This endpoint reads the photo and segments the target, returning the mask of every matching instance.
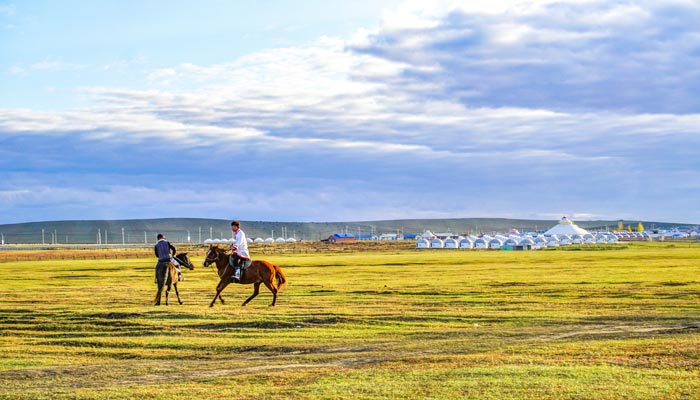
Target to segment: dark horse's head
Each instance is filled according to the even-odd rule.
[[[223,253],[225,256],[225,250],[211,244],[205,255],[205,259],[203,261],[203,267],[208,267],[212,265],[217,263],[217,261]]]
[[[194,265],[190,260],[186,253],[180,253],[175,256],[175,258],[179,261],[181,265],[191,270],[194,270]]]

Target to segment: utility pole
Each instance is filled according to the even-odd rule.
[[[199,239],[198,243],[202,244],[200,243],[202,243],[201,234],[201,225],[198,230],[199,230]]]
[[[45,233],[43,227],[42,230],[42,245],[45,244],[45,239],[44,235]]]
[[[122,244],[124,247],[125,243],[125,234],[124,227],[121,228],[122,238]]]
[[[187,232],[187,242],[190,243],[191,239],[190,235],[190,231],[188,229]]]

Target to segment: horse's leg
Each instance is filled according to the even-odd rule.
[[[162,290],[162,286],[159,286],[159,288],[155,297],[154,301],[154,305],[158,306],[160,305]]]
[[[183,304],[179,295],[177,282],[176,281],[173,285],[177,298],[179,304]]]
[[[224,300],[222,296],[220,294],[218,297],[219,301],[220,299],[221,304],[224,304]]]
[[[259,294],[259,292],[260,282],[256,282],[255,284],[254,282],[254,291],[252,295],[245,301],[243,302],[242,306],[244,306]]]
[[[271,304],[268,306],[275,306],[278,290],[278,288],[271,282],[264,281],[265,286],[272,292],[273,296],[273,300]]]
[[[158,290],[154,300],[154,305],[159,306],[161,302],[162,291],[164,285],[165,277],[158,276],[157,278],[157,282]]]
[[[218,297],[219,299],[221,293],[228,284],[230,282],[230,278],[228,279],[225,278],[220,280],[219,284],[217,286],[217,291],[211,303],[210,302],[210,307],[213,307],[214,304]],[[221,301],[222,301],[223,304],[223,298]]]

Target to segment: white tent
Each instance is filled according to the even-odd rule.
[[[436,238],[436,235],[431,232],[432,231],[427,230],[420,236],[423,238],[429,240]]]
[[[575,234],[582,235],[590,233],[582,228],[581,228],[568,219],[566,216],[563,216],[559,223],[551,228],[545,232],[545,235],[568,235],[570,236]]]
[[[448,238],[444,240],[444,248],[457,248],[459,247],[459,243],[457,239],[452,238]]]

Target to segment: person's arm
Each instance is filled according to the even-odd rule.
[[[174,257],[177,252],[175,246],[173,246],[173,245],[169,243],[169,247]]]
[[[235,246],[234,250],[236,250],[241,246],[244,235],[243,236],[242,231],[239,230],[236,234],[234,247]]]
[[[154,246],[154,251],[156,258],[160,258],[159,257],[157,249],[157,245]]]

